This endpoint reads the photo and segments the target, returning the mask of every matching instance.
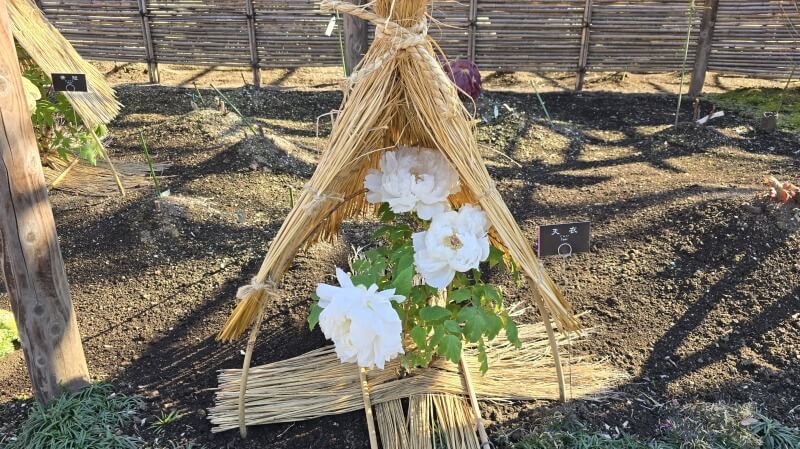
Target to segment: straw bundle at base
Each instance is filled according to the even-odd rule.
[[[72,46],[48,20],[32,0],[8,0],[8,4],[13,36],[42,70],[46,73],[82,73],[86,75],[89,92],[72,93],[62,92],[72,105],[75,111],[89,128],[93,128],[100,124],[106,124],[115,118],[121,108],[115,97],[114,92],[102,73],[80,56]]]
[[[364,409],[357,365],[341,363],[332,347],[324,347],[291,359],[251,368],[245,396],[245,421],[248,426],[305,420]],[[519,400],[558,399],[557,379],[548,347],[548,338],[542,323],[519,326],[522,349],[516,349],[502,335],[488,345],[490,371],[482,376],[476,363],[477,349],[473,346],[465,347],[464,356],[473,381],[473,388],[479,399]],[[400,377],[401,367],[397,360],[390,362],[383,370],[375,369],[367,373],[372,406],[419,395],[434,394],[466,395],[466,387],[457,365],[438,358],[428,368],[415,370],[412,375]],[[227,369],[220,372],[214,407],[210,409],[209,418],[213,425],[212,432],[219,432],[237,428],[241,369]],[[573,383],[570,390],[575,397],[601,395],[612,385],[624,378],[623,374],[604,364],[590,362],[579,357],[573,357],[573,362],[568,369]],[[418,433],[426,433],[426,422],[419,419],[419,411],[409,412],[409,427]],[[577,334],[559,337],[562,344],[580,338]]]
[[[59,157],[51,157],[44,161],[44,173],[47,184],[50,188],[56,189],[79,195],[103,197],[114,195],[118,188],[118,180],[128,190],[153,187],[153,183],[147,163],[115,161],[114,166],[119,173],[118,179],[107,161],[98,161],[96,165],[92,165],[78,158],[72,156],[65,160]],[[160,173],[167,168],[169,164],[153,163],[154,172]]]

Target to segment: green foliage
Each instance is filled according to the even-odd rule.
[[[172,410],[171,412],[167,413],[162,411],[161,416],[156,418],[151,427],[159,434],[164,432],[166,427],[170,424],[173,423],[183,416],[176,410]]]
[[[405,296],[408,300],[394,306],[414,347],[408,347],[401,360],[405,369],[427,366],[436,354],[454,363],[459,362],[463,344],[474,343],[478,346],[481,371],[485,373],[488,369],[488,358],[485,352],[485,343],[494,339],[504,330],[508,339],[516,346],[520,346],[516,325],[503,307],[503,294],[500,288],[482,281],[480,271],[474,270],[470,273],[457,273],[446,294],[446,302],[442,305],[432,305],[432,300],[439,292],[431,286],[415,284],[414,280],[417,274],[414,263],[412,233],[423,224],[418,220],[403,223],[390,209],[386,203],[378,210],[383,225],[373,233],[376,240],[383,239],[384,244],[359,254],[351,264],[353,284],[368,286],[375,284],[382,290],[394,288],[396,293]],[[516,272],[516,268],[498,248],[491,247],[488,263],[489,268]],[[317,324],[321,308],[314,302],[307,321],[312,329]]]
[[[516,449],[682,449],[787,449],[800,448],[800,433],[795,429],[790,428],[757,412],[752,404],[737,405],[696,403],[671,411],[670,416],[660,427],[661,436],[657,439],[647,440],[635,435],[622,434],[613,437],[608,434],[588,431],[579,423],[556,415],[552,421],[536,429],[520,441],[510,446]]]
[[[7,449],[60,449],[64,448],[87,449],[138,449],[142,442],[141,438],[125,434],[125,429],[132,421],[141,404],[141,399],[114,393],[110,384],[93,384],[75,393],[64,393],[47,407],[36,403],[16,440],[7,445]]]
[[[719,108],[732,109],[746,114],[756,119],[762,118],[764,112],[775,112],[781,109],[777,122],[778,127],[791,131],[797,131],[800,126],[800,89],[794,88],[784,90],[779,88],[742,88],[719,94],[711,95],[710,99]]]
[[[800,448],[800,430],[788,427],[782,423],[762,415],[761,413],[757,413],[754,418],[757,422],[748,429],[755,434],[761,441],[761,448],[766,449],[785,449]]]
[[[36,102],[36,108],[31,117],[40,152],[43,156],[56,155],[65,159],[69,156],[76,156],[94,165],[98,156],[102,155],[102,149],[98,144],[65,96],[61,93],[52,91],[50,77],[39,68],[21,48],[17,47],[21,67],[23,68],[23,77],[29,81],[39,92],[39,98]],[[94,131],[98,137],[106,136],[107,132],[105,125],[99,125]]]
[[[0,358],[9,353],[14,351],[19,344],[19,337],[14,317],[10,311],[0,310]]]

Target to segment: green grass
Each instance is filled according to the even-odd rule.
[[[0,358],[15,350],[19,344],[19,338],[14,317],[10,311],[0,310]]]
[[[141,399],[114,393],[110,384],[93,384],[75,393],[64,393],[47,407],[37,404],[33,407],[16,440],[9,443],[5,449],[138,449],[142,443],[141,438],[126,434],[127,428],[131,423],[142,404]]]
[[[751,404],[737,405],[698,403],[668,411],[668,416],[658,430],[656,438],[646,439],[632,434],[621,434],[613,437],[605,433],[589,431],[581,424],[573,420],[556,417],[546,424],[536,429],[518,442],[510,446],[514,449],[781,449],[800,449],[800,432],[762,414]]]
[[[162,412],[161,416],[156,418],[151,427],[158,433],[164,433],[166,427],[170,424],[176,421],[183,416],[176,410],[174,410],[169,413]]]
[[[743,88],[719,94],[710,95],[709,99],[716,104],[718,109],[734,110],[747,115],[754,119],[762,118],[764,112],[776,112],[780,105],[781,113],[778,119],[778,127],[785,130],[795,132],[800,128],[800,88],[793,88],[785,90],[782,106],[781,102],[781,94],[784,90],[780,88]]]

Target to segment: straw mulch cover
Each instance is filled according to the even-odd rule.
[[[341,363],[331,345],[289,359],[251,368],[244,400],[245,408],[245,424],[249,426],[306,420],[364,409],[358,368],[352,363]],[[544,326],[540,323],[520,325],[518,333],[523,347],[518,350],[502,335],[487,345],[490,370],[485,376],[481,374],[477,365],[477,349],[475,344],[468,344],[463,355],[465,363],[471,374],[472,388],[478,398],[489,400],[558,400],[558,382]],[[397,374],[401,369],[399,361],[395,360],[387,364],[385,369],[371,369],[367,373],[371,402],[376,409],[379,426],[393,422],[406,423],[413,418],[418,420],[421,416],[409,407],[403,419],[384,418],[381,413],[388,412],[402,399],[419,397],[432,394],[465,404],[463,396],[468,395],[466,382],[457,365],[442,359],[435,359],[430,367],[413,371],[413,375],[398,378]],[[623,373],[603,363],[596,363],[582,357],[570,357],[569,370],[569,397],[599,397],[609,393],[609,388],[625,378]],[[221,370],[214,406],[209,411],[209,419],[213,425],[212,432],[223,432],[240,426],[238,411],[240,404],[241,369]],[[586,333],[582,332],[558,337],[562,348],[568,348],[569,343],[580,340]],[[463,418],[457,421],[469,423],[474,417],[468,406]],[[409,436],[424,438],[424,433],[411,430]],[[465,431],[475,437],[475,426],[471,425]],[[386,448],[386,432],[390,429],[382,429],[381,434]],[[460,407],[447,407],[452,412],[459,413]],[[398,413],[403,413],[403,407],[398,407]],[[440,418],[451,414],[442,412]]]
[[[341,109],[336,118],[328,146],[323,154],[316,170],[277,234],[259,271],[250,284],[240,289],[238,296],[240,301],[218,338],[228,341],[236,339],[263,314],[264,302],[280,296],[278,284],[301,246],[333,237],[338,233],[342,220],[373,210],[362,195],[364,178],[370,168],[376,167],[383,151],[401,145],[419,146],[441,150],[460,175],[462,191],[450,198],[454,206],[466,203],[480,204],[493,226],[491,237],[515,260],[530,282],[536,303],[547,309],[563,331],[576,331],[580,326],[570,306],[543,268],[498,192],[480,155],[475,136],[475,123],[459,99],[456,89],[444,73],[434,53],[439,48],[426,32],[429,0],[377,0],[362,7],[340,1],[326,0],[321,3],[323,11],[337,11],[363,18],[376,24],[375,38],[361,65],[351,78]]]
[[[82,73],[86,75],[89,92],[63,92],[77,113],[89,128],[108,123],[115,118],[120,109],[120,104],[116,99],[113,90],[102,73],[80,56],[72,46],[48,20],[32,0],[7,0],[12,27],[12,34],[19,44],[45,73]]]

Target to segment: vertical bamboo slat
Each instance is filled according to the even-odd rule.
[[[246,0],[246,11],[248,26],[248,32],[250,55],[250,59],[253,75],[253,83],[256,88],[261,87],[260,64],[258,54],[258,48],[256,34],[256,26],[255,9],[253,4],[253,0]]]
[[[592,5],[592,0],[586,0],[584,10],[581,35],[580,52],[577,71],[577,77],[575,90],[578,91],[582,90],[587,68],[590,32],[591,27]]]
[[[477,12],[477,4],[478,0],[470,0],[469,9],[469,18],[468,41],[468,59],[474,62],[476,59],[476,44]]]
[[[149,79],[151,83],[156,84],[160,83],[158,70],[153,43],[146,0],[138,0],[139,12],[141,18],[142,34],[144,41],[146,55],[148,66]]]

